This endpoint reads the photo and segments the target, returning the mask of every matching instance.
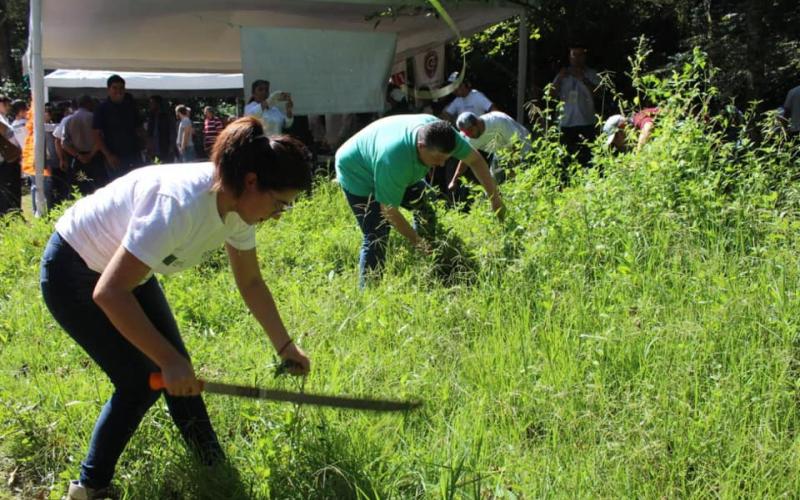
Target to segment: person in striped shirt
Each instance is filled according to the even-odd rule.
[[[220,134],[224,127],[222,120],[215,115],[214,108],[207,106],[204,109],[204,126],[203,130],[204,136],[203,143],[204,141],[204,150],[209,156],[218,135]]]

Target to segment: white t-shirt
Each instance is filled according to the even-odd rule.
[[[287,117],[281,109],[275,104],[271,104],[271,101],[268,101],[269,107],[264,110],[259,102],[253,101],[245,106],[244,114],[248,116],[254,116],[262,121],[265,135],[269,137],[275,135],[282,134],[284,128],[292,127],[293,121],[293,117]]]
[[[525,150],[530,149],[530,144],[527,138],[529,134],[527,129],[503,112],[494,111],[479,116],[486,126],[484,132],[479,138],[470,138],[465,136],[472,146],[476,149],[490,153],[494,153],[500,149],[510,146],[514,142],[514,137],[518,137],[523,142]]]
[[[564,102],[563,112],[560,122],[560,127],[570,127],[577,126],[594,125],[596,120],[595,113],[594,99],[591,91],[583,82],[570,75],[568,75],[562,79],[559,96],[560,100]],[[600,80],[595,70],[588,68],[584,68],[584,77],[594,86],[598,85]],[[558,80],[558,76],[555,77],[554,83]]]
[[[56,224],[56,230],[77,252],[93,271],[102,272],[120,245],[157,273],[170,274],[198,265],[209,252],[216,250],[225,242],[240,250],[255,249],[255,227],[247,224],[234,212],[229,212],[223,222],[217,208],[217,194],[211,190],[213,183],[213,164],[208,163],[151,166],[137,169],[80,200],[65,212]]]
[[[11,125],[12,125],[17,144],[24,149],[28,132],[26,125],[28,119],[22,118],[20,119],[15,119]]]
[[[790,117],[791,123],[790,127],[793,132],[800,132],[800,86],[797,86],[788,92],[784,105],[785,110],[790,113]]]
[[[68,118],[72,115],[70,115],[63,118],[55,127],[53,131],[53,136],[59,140],[63,140],[65,133],[65,128]]]
[[[474,89],[464,97],[457,97],[443,110],[450,115],[456,117],[464,112],[471,112],[479,116],[489,111],[492,106],[492,102],[480,91]]]
[[[187,140],[186,147],[186,151],[194,148],[192,137],[193,128],[191,120],[187,117],[182,117],[179,123],[178,130],[176,138],[176,145],[180,147],[183,141],[183,135],[188,133],[189,136]]]

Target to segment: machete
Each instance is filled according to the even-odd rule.
[[[269,389],[200,380],[202,384],[202,390],[211,393],[242,397],[252,398],[338,408],[390,412],[411,410],[421,406],[421,402],[415,401],[404,401],[356,398],[344,396],[336,396]],[[165,388],[161,372],[154,372],[149,375],[149,385],[152,390],[161,390]]]

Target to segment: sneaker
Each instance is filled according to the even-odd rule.
[[[117,496],[113,492],[111,487],[96,489],[81,485],[78,480],[73,480],[70,484],[67,494],[62,500],[94,500],[113,499]]]

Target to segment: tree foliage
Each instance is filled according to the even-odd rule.
[[[585,0],[578,2],[561,0],[546,2],[528,1],[526,11],[532,39],[529,43],[530,98],[537,98],[543,88],[567,62],[568,44],[583,43],[590,49],[589,64],[596,69],[609,72],[617,88],[631,93],[634,89],[627,74],[628,58],[635,52],[641,35],[648,39],[651,53],[648,62],[650,71],[669,72],[680,67],[691,58],[693,49],[698,47],[709,55],[709,64],[718,68],[714,82],[724,100],[735,98],[740,108],[755,100],[761,101],[763,107],[775,107],[782,103],[787,90],[799,83],[796,76],[800,67],[800,38],[796,27],[800,24],[800,4],[792,0],[776,0],[768,3],[758,0],[642,0],[635,2],[620,0]],[[483,89],[493,88],[500,97],[515,94],[514,82],[502,83],[500,79],[513,77],[516,69],[517,22],[506,21],[472,37],[463,46],[469,50],[470,73]]]
[[[0,0],[0,82],[5,90],[17,90],[22,84],[22,61],[28,42],[28,26],[29,0]]]

